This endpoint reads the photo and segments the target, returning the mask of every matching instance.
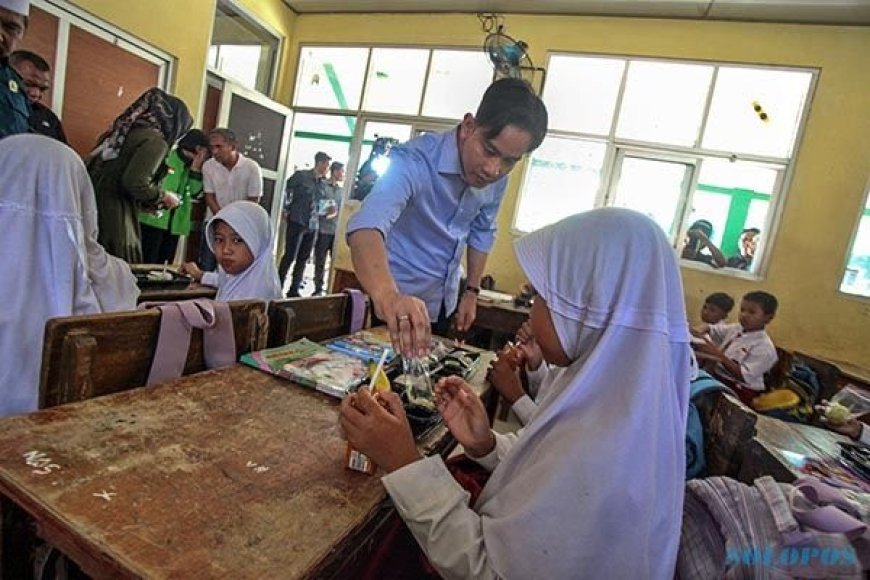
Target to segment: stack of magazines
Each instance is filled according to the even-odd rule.
[[[358,358],[366,362],[378,362],[382,354],[386,352],[385,364],[389,364],[396,358],[396,354],[392,347],[388,337],[368,331],[361,331],[351,335],[334,339],[326,343],[326,347],[334,351]]]
[[[367,367],[363,359],[333,350],[304,338],[282,346],[253,352],[242,355],[241,362],[250,366],[312,388],[332,396],[343,398],[365,380],[368,374]]]

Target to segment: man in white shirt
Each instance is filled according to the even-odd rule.
[[[248,200],[257,203],[262,195],[262,176],[260,167],[254,160],[246,157],[238,151],[238,141],[235,134],[227,128],[218,128],[209,132],[209,144],[212,158],[205,162],[202,167],[204,196],[208,209],[206,218],[209,219],[223,207],[235,201]],[[200,252],[200,265],[204,271],[214,270],[216,266],[215,259],[203,237]]]

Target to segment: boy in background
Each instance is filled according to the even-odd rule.
[[[693,345],[700,363],[706,362],[711,365],[710,371],[734,381],[738,396],[746,402],[765,390],[763,375],[772,368],[778,359],[774,344],[765,331],[765,327],[774,318],[778,305],[777,299],[771,294],[761,291],[754,291],[744,295],[740,307],[739,322],[735,324],[720,323],[716,324],[704,324],[692,329],[692,334],[699,338],[709,334],[709,339],[702,343]]]
[[[710,295],[706,298],[701,310],[701,319],[704,324],[716,324],[721,322],[727,318],[734,305],[734,299],[729,295],[722,292],[717,292]]]

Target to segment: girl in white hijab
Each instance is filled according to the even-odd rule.
[[[675,254],[660,228],[648,218],[630,210],[607,208],[572,216],[518,240],[514,246],[521,266],[540,296],[534,302],[530,321],[546,361],[565,368],[549,387],[530,425],[517,435],[501,436],[490,431],[483,405],[469,386],[457,377],[442,380],[436,388],[443,418],[468,455],[493,472],[476,503],[469,505],[467,493],[455,482],[440,457],[419,458],[398,396],[384,395],[385,408],[363,391],[342,402],[341,421],[351,444],[389,472],[382,480],[405,523],[439,573],[446,578],[556,578],[673,579],[680,532],[685,470],[684,446],[691,358],[681,283]]]
[[[223,207],[207,224],[207,243],[217,259],[219,266],[217,272],[202,272],[195,263],[185,263],[182,269],[198,281],[218,289],[216,299],[226,301],[252,299],[272,300],[282,298],[281,288],[275,263],[271,252],[273,233],[268,213],[259,204],[249,201],[237,201]]]
[[[92,184],[81,159],[72,149],[53,139],[35,135],[18,135],[0,140],[0,233],[4,238],[0,257],[6,273],[0,280],[0,294],[4,301],[0,314],[0,415],[35,411],[38,404],[38,389],[45,321],[54,317],[135,309],[139,290],[128,265],[120,259],[108,255],[97,242],[97,212]]]

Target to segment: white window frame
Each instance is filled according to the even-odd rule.
[[[772,193],[761,244],[758,250],[760,258],[754,272],[731,269],[712,269],[688,260],[681,260],[681,266],[710,273],[759,281],[766,276],[784,205],[793,176],[795,163],[800,151],[807,122],[811,110],[820,72],[818,68],[759,65],[721,61],[702,61],[686,59],[643,57],[633,55],[580,53],[554,51],[548,53],[548,60],[554,56],[570,56],[586,58],[622,59],[628,61],[647,61],[678,64],[702,64],[716,67],[711,78],[701,123],[693,147],[688,147],[623,139],[618,138],[615,133],[625,90],[628,68],[626,63],[617,97],[614,114],[608,135],[602,135],[570,131],[548,131],[548,135],[566,138],[578,138],[605,142],[607,146],[596,207],[604,207],[610,203],[619,151],[645,152],[654,158],[660,156],[664,160],[671,156],[682,158],[694,158],[696,166],[688,194],[681,203],[682,211],[679,234],[674,240],[677,247],[685,232],[685,218],[690,206],[704,158],[717,158],[774,165],[784,168]],[[700,143],[708,117],[719,67],[774,70],[811,73],[805,105],[799,119],[791,158],[781,158],[703,149]],[[511,223],[511,234],[518,236],[528,233],[517,228],[520,206],[527,189],[531,164],[525,163]]]
[[[277,76],[282,64],[282,57],[286,39],[280,32],[269,23],[261,18],[238,0],[217,0],[215,10],[219,9],[221,4],[225,5],[238,14],[250,24],[262,29],[278,41],[275,51],[275,57],[269,74],[267,93],[261,93],[269,98],[273,98],[276,87]],[[239,82],[207,63],[207,71],[238,85]],[[212,45],[214,25],[209,34],[209,49]],[[261,92],[251,87],[251,91]]]
[[[864,196],[856,219],[853,226],[852,231],[840,271],[840,275],[836,283],[836,291],[842,297],[867,303],[870,303],[870,296],[846,292],[842,290],[842,285],[859,231],[862,219],[866,210],[868,202],[870,204],[870,179],[869,177],[865,187]]]

